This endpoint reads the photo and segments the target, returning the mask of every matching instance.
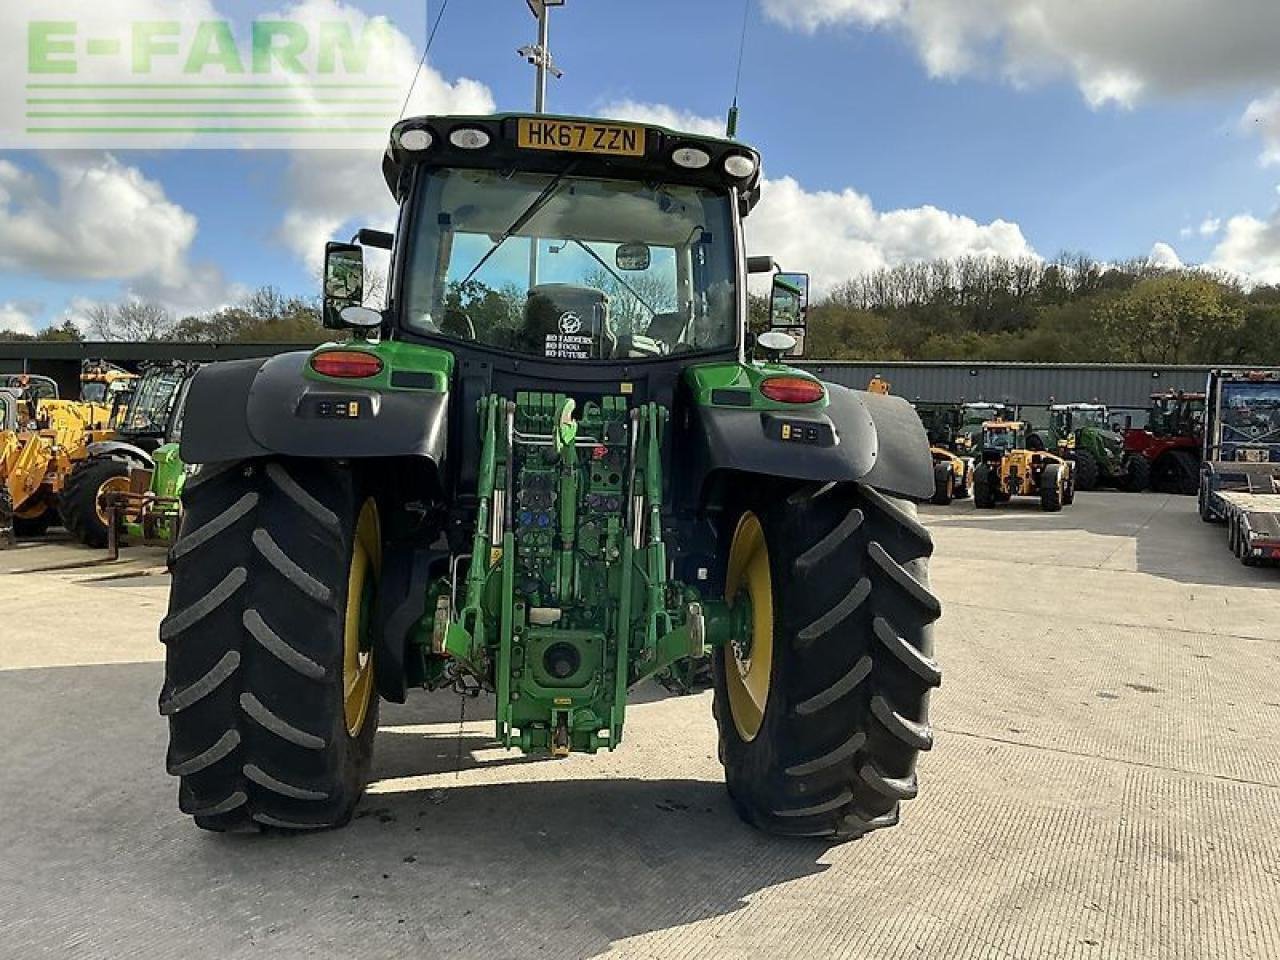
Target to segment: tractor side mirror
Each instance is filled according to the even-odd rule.
[[[342,313],[346,308],[361,305],[363,300],[363,251],[359,245],[331,242],[326,245],[323,293],[323,326],[332,329],[341,329],[347,326],[342,317]]]
[[[770,332],[777,331],[785,334],[795,342],[787,352],[788,357],[801,357],[804,353],[805,330],[809,305],[809,275],[798,273],[778,273],[773,276],[770,305]]]
[[[770,328],[790,331],[796,328],[806,327],[809,302],[809,275],[797,273],[779,273],[774,275],[771,293],[770,310]]]

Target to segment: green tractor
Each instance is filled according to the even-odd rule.
[[[619,748],[629,688],[679,661],[711,654],[715,713],[729,794],[743,819],[778,834],[848,839],[897,822],[900,802],[917,795],[916,753],[933,745],[927,703],[941,676],[932,655],[932,626],[941,609],[929,586],[930,537],[913,504],[934,492],[926,435],[907,402],[832,385],[782,363],[802,325],[747,336],[747,274],[775,270],[771,258],[744,255],[742,221],[759,199],[760,156],[742,143],[602,120],[501,115],[409,118],[393,127],[382,173],[401,210],[396,236],[368,230],[326,249],[325,322],[353,330],[351,339],[269,359],[217,363],[198,372],[189,390],[180,447],[188,475],[168,612],[159,632],[167,651],[160,710],[169,720],[168,772],[180,777],[179,805],[202,829],[299,831],[340,826],[351,817],[369,774],[380,700],[403,702],[410,687],[492,695],[497,744],[549,757]],[[388,308],[362,307],[364,245],[392,251]],[[808,279],[794,273],[775,286],[773,317],[804,324]]]
[[[80,542],[94,548],[110,547],[114,551],[111,513],[113,500],[122,503],[127,494],[145,494],[153,476],[165,478],[172,466],[161,466],[157,459],[159,450],[169,443],[165,458],[177,458],[174,429],[187,389],[199,365],[181,360],[149,365],[138,380],[111,438],[89,444],[88,456],[78,462],[69,475],[59,499],[59,513],[65,528]],[[165,510],[177,511],[176,501]],[[165,526],[173,526],[173,520],[165,520]]]
[[[1071,403],[1049,405],[1047,429],[1037,430],[1031,435],[1032,447],[1051,451],[1075,462],[1076,489],[1088,491],[1101,486],[1111,486],[1134,493],[1146,489],[1150,482],[1150,466],[1142,456],[1125,450],[1124,437],[1113,428],[1107,406],[1094,403]]]

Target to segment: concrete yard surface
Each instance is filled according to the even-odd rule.
[[[120,564],[80,566],[96,555],[61,541],[0,553],[0,730],[0,958],[215,958],[548,957],[1137,958],[1280,958],[1280,592],[1280,570],[1243,568],[1227,551],[1223,529],[1199,522],[1193,498],[1088,492],[1060,514],[1042,514],[1031,499],[978,513],[969,502],[922,511],[937,540],[933,581],[945,604],[935,650],[946,676],[931,705],[937,746],[920,761],[921,796],[905,806],[901,826],[843,845],[770,839],[738,821],[724,793],[708,694],[678,698],[646,685],[628,710],[627,741],[617,753],[540,762],[491,747],[487,704],[443,694],[416,694],[405,707],[383,705],[371,788],[349,829],[304,837],[206,835],[177,812],[176,781],[163,773],[166,727],[157,713],[162,651],[155,634],[168,596],[162,551],[129,549]]]

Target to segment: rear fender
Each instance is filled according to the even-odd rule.
[[[303,374],[309,352],[298,351],[263,359],[223,362],[204,367],[195,375],[187,394],[180,454],[185,463],[207,463],[276,455],[319,458],[426,457],[438,466],[443,459],[446,444],[448,393],[431,390],[374,390],[340,383],[307,379]],[[334,414],[340,403],[347,410],[354,404],[359,415],[353,417]]]
[[[915,500],[926,500],[934,494],[933,463],[925,430],[911,404],[901,397],[861,391],[827,383],[829,405],[824,409],[797,408],[796,412],[698,405],[695,409],[692,440],[698,452],[692,472],[699,498],[713,475],[722,470],[817,482],[863,482],[881,491]],[[782,439],[781,425],[816,428],[818,443]]]
[[[86,452],[90,457],[109,456],[121,457],[135,462],[140,465],[150,469],[154,468],[154,460],[152,456],[136,445],[120,441],[101,441],[87,445]]]

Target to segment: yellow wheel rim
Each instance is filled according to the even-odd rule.
[[[748,511],[741,518],[734,534],[728,562],[725,594],[731,609],[745,602],[749,605],[749,615],[745,619],[739,636],[722,647],[730,709],[734,724],[741,739],[748,742],[757,736],[763,722],[770,689],[774,635],[773,598],[768,550],[760,520]]]
[[[117,476],[104,481],[99,487],[95,499],[95,511],[99,520],[104,527],[109,524],[109,512],[107,506],[107,497],[110,493],[127,491],[131,485],[127,476]]]
[[[382,562],[380,526],[377,508],[373,499],[367,499],[362,506],[357,522],[353,540],[344,625],[343,672],[344,713],[348,733],[353,737],[359,734],[367,716],[374,689],[372,654],[366,639],[372,617],[372,609]]]

